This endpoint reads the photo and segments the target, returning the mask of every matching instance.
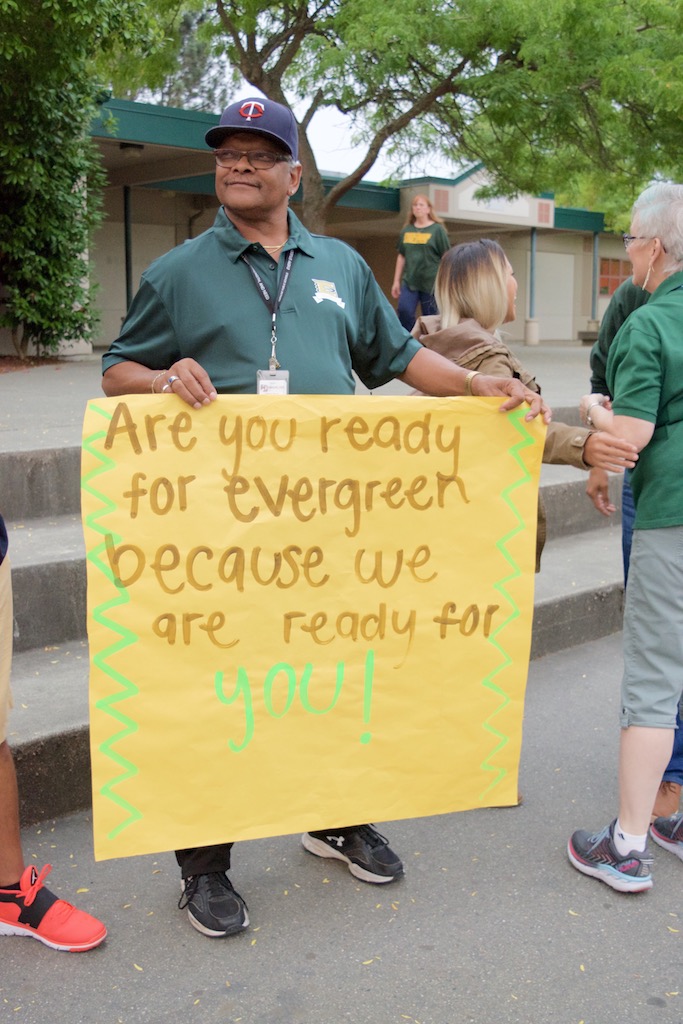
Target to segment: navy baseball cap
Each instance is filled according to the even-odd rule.
[[[274,139],[283,145],[296,161],[298,156],[298,138],[297,123],[292,113],[287,107],[262,97],[241,100],[227,106],[221,116],[219,124],[206,132],[205,139],[208,146],[216,149],[225,137],[235,132],[254,131]]]

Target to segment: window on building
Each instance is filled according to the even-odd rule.
[[[599,291],[601,296],[611,296],[619,285],[629,277],[631,276],[632,270],[630,261],[625,259],[600,258],[600,268]]]

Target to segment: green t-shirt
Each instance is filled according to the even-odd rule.
[[[607,367],[607,385],[612,396],[614,414],[634,417],[655,424],[655,432],[630,474],[636,509],[635,528],[651,529],[683,525],[683,272],[678,272],[666,279],[652,295],[647,304],[633,311],[619,331],[610,349]]]
[[[289,389],[292,394],[353,394],[355,390],[354,370],[366,386],[374,389],[403,372],[421,345],[404,330],[362,258],[347,244],[329,237],[313,235],[289,212],[289,238],[277,265],[259,244],[248,243],[220,208],[212,228],[158,258],[145,272],[119,335],[103,358],[103,370],[121,361],[132,360],[154,369],[164,369],[183,357],[192,357],[205,369],[219,393],[255,393],[257,369],[266,369],[271,352],[271,317],[242,254],[254,265],[272,297],[276,296],[289,250],[296,249],[289,282],[277,314],[277,360],[290,375]]]
[[[451,247],[447,233],[442,224],[434,223],[420,229],[413,225],[407,225],[401,232],[397,246],[398,252],[406,258],[402,281],[411,290],[432,294],[436,275],[441,257]]]

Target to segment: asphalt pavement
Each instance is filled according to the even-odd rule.
[[[618,692],[619,635],[533,661],[529,679],[520,782],[523,805],[380,824],[405,862],[405,878],[384,887],[357,882],[340,862],[322,861],[304,851],[297,835],[240,843],[235,848],[231,878],[248,903],[251,926],[238,936],[215,941],[199,935],[178,908],[179,876],[172,853],[94,863],[89,816],[81,813],[25,830],[23,839],[28,860],[55,864],[51,882],[56,892],[103,918],[110,932],[103,946],[87,954],[58,954],[29,939],[0,938],[0,1021],[24,1024],[167,1024],[186,1021],[201,1024],[608,1024],[679,1024],[683,1020],[681,862],[655,846],[654,889],[639,895],[623,895],[577,873],[566,860],[566,841],[573,828],[602,826],[615,813]]]

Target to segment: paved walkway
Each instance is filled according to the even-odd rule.
[[[89,358],[63,362],[0,375],[0,451],[27,450],[79,444],[83,412],[88,399],[101,396],[101,366],[99,357],[94,356]],[[589,389],[589,347],[577,345],[562,345],[553,343],[531,347],[519,346],[514,350],[527,367],[536,374],[548,402],[554,407],[575,406],[581,396]],[[398,382],[379,390],[385,393],[399,393],[405,387]]]

